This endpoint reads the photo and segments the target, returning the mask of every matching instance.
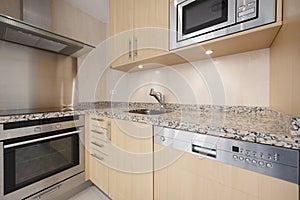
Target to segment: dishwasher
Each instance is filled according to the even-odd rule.
[[[299,151],[297,150],[261,144],[225,138],[209,135],[155,126],[154,129],[154,144],[159,146],[154,154],[154,161],[161,164],[155,164],[155,171],[171,168],[167,176],[168,170],[164,171],[165,177],[168,177],[169,182],[166,181],[161,187],[168,184],[174,186],[167,189],[176,193],[180,189],[171,182],[177,181],[181,185],[185,177],[180,176],[176,178],[176,173],[174,171],[177,161],[186,155],[192,155],[187,157],[199,158],[188,164],[183,162],[175,169],[183,170],[184,168],[191,169],[189,172],[181,174],[187,174],[193,170],[197,172],[194,168],[200,166],[201,159],[208,159],[211,166],[218,165],[220,169],[232,169],[225,172],[218,172],[208,169],[204,166],[199,170],[205,169],[209,173],[219,173],[218,177],[225,177],[227,173],[232,173],[235,177],[235,170],[247,175],[244,181],[245,187],[245,192],[247,192],[247,178],[252,179],[257,177],[257,184],[264,184],[262,180],[266,179],[271,180],[270,183],[278,181],[283,187],[287,186],[294,189],[295,197],[287,199],[299,199]],[[235,184],[234,181],[239,178],[227,176],[231,186]],[[157,173],[156,180],[161,180],[163,176]],[[178,153],[175,155],[167,152],[175,150]],[[185,184],[191,185],[192,180],[187,180]],[[224,182],[220,179],[215,182]],[[180,194],[174,196],[175,200]],[[199,186],[198,191],[202,188]],[[273,190],[268,193],[273,193]],[[182,188],[186,186],[182,185]],[[190,165],[195,165],[194,167]],[[174,173],[172,174],[172,169]]]

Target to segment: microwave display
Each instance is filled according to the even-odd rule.
[[[187,34],[206,28],[220,23],[225,22],[228,20],[228,11],[227,7],[228,3],[228,0],[216,0],[212,1],[208,0],[198,0],[193,2],[182,7],[182,32],[183,34]]]

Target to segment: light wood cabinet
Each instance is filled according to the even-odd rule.
[[[110,156],[111,161],[109,173],[109,196],[115,200],[141,200],[139,199],[148,200],[153,200],[153,151],[152,126],[144,124],[130,122],[122,120],[114,120],[112,120],[111,133],[111,142],[112,148]]]
[[[155,145],[154,161],[155,165],[154,180],[154,200],[179,200],[186,199],[213,200],[217,199],[228,200],[264,200],[268,199],[277,200],[287,199],[292,200],[298,200],[299,196],[298,185],[278,179],[256,173],[236,167],[221,163],[207,158],[196,156],[191,154],[185,153],[169,148],[158,145]]]
[[[127,64],[131,64],[135,62],[156,56],[168,51],[168,35],[169,1],[167,0],[121,0],[123,1],[115,0],[110,0],[110,59],[112,68],[118,68]]]
[[[128,200],[153,199],[153,138],[152,140],[153,131],[152,126],[140,123],[135,123],[128,121],[114,119],[110,119],[105,117],[95,116],[91,115],[87,117],[86,127],[87,125],[86,132],[86,179],[91,181],[111,198],[114,200]]]
[[[110,145],[109,140],[109,136],[107,130],[110,124],[110,120],[109,118],[91,115],[86,116],[86,126],[85,143],[86,149],[85,154],[86,176],[86,180],[90,180],[99,188],[105,193],[108,194],[109,190],[109,179],[108,174],[109,176],[108,157],[108,150]]]

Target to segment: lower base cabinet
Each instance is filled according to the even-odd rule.
[[[295,184],[215,161],[211,159],[194,155],[159,145],[153,143],[153,130],[151,126],[145,124],[94,116],[87,117],[86,131],[86,178],[90,180],[113,200],[186,200],[190,199],[205,200],[288,200],[299,200],[299,186]]]
[[[90,176],[90,180],[99,188],[106,194],[108,194],[109,190],[108,191],[109,185],[109,178],[108,180],[109,171],[108,167],[95,158],[91,157],[90,156],[89,162]]]
[[[153,200],[153,130],[152,126],[140,123],[135,123],[127,121],[107,118],[103,117],[87,117],[87,121],[86,125],[88,125],[86,136],[86,147],[90,149],[86,156],[87,179],[89,179],[108,196],[114,200]],[[104,133],[100,136],[100,140],[97,140],[99,133]],[[93,119],[100,120],[97,122],[93,121]],[[97,134],[93,136],[95,132]]]

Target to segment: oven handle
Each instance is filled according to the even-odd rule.
[[[69,132],[57,135],[50,136],[36,139],[20,142],[15,143],[6,145],[5,144],[3,148],[6,149],[10,148],[24,145],[37,142],[43,141],[56,138],[66,136],[80,133],[82,131],[72,131],[74,132]]]

